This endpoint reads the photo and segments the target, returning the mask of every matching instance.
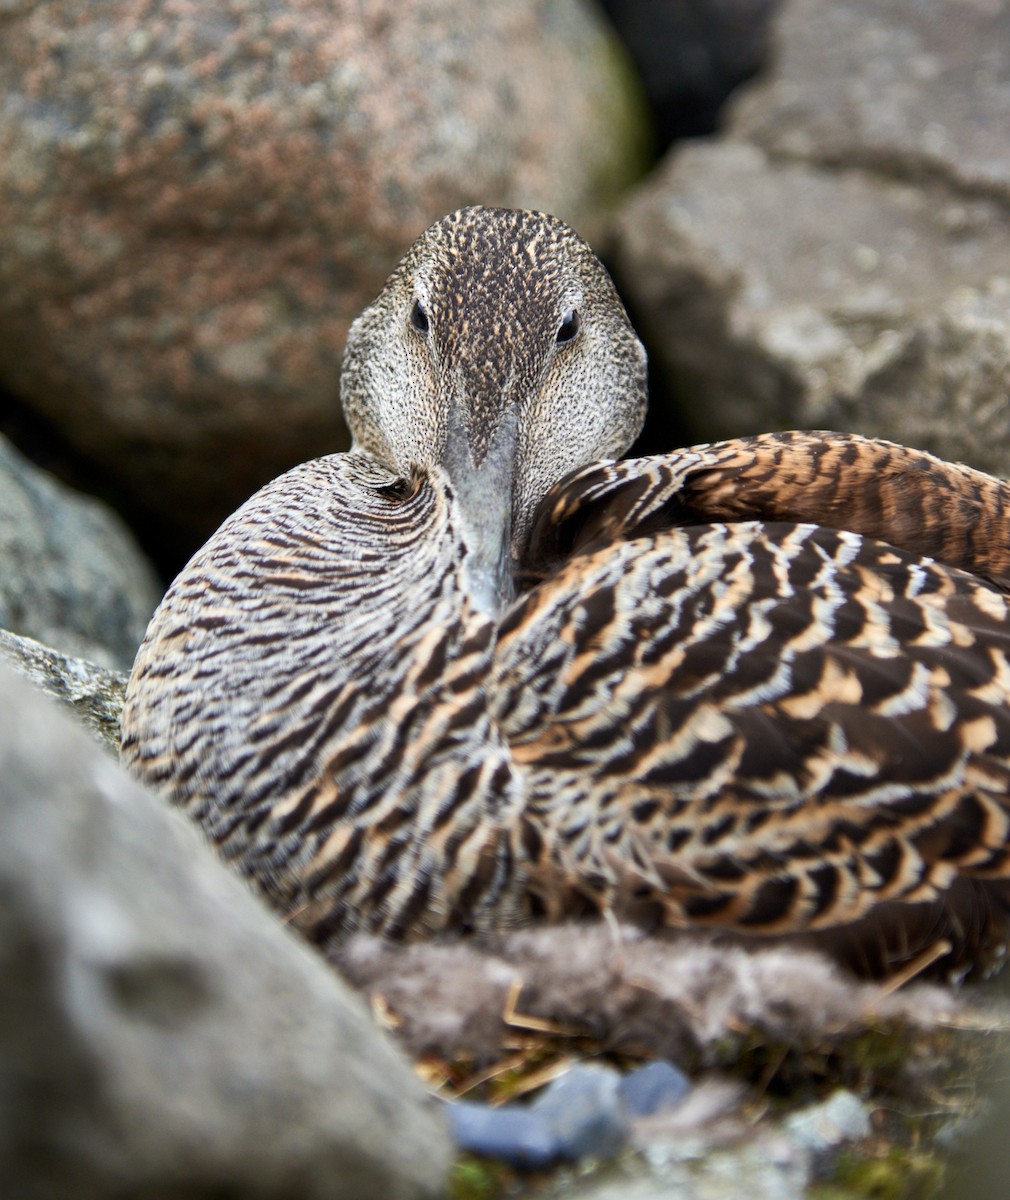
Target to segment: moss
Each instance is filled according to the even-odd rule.
[[[875,1153],[864,1155],[855,1150],[846,1151],[833,1162],[829,1177],[811,1187],[809,1194],[810,1200],[931,1200],[938,1195],[945,1174],[942,1162],[936,1154],[921,1150],[910,1150],[896,1145],[887,1145]]]
[[[1006,1036],[989,1029],[919,1028],[898,1020],[852,1031],[843,1031],[790,1042],[768,1039],[759,1031],[727,1039],[708,1050],[704,1060],[688,1064],[693,1074],[715,1067],[742,1080],[775,1108],[790,1109],[818,1099],[840,1086],[861,1095],[915,1106],[925,1100],[933,1108],[937,1090],[955,1089],[944,1109],[964,1107],[957,1096],[960,1082],[984,1077],[987,1065],[1007,1042]]]
[[[641,81],[628,53],[618,39],[608,31],[601,53],[601,75],[608,78],[608,107],[616,130],[608,161],[601,160],[589,185],[602,204],[612,206],[632,184],[644,177],[656,159],[648,107]]]
[[[448,1194],[449,1200],[492,1200],[501,1194],[512,1173],[502,1164],[482,1159],[469,1155],[462,1155],[454,1163],[450,1176]]]

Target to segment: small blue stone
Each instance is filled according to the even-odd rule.
[[[674,1109],[684,1100],[693,1087],[689,1078],[678,1068],[668,1061],[658,1060],[630,1073],[621,1080],[619,1090],[629,1115],[633,1117],[646,1117]]]
[[[470,1102],[448,1103],[445,1108],[451,1135],[460,1150],[484,1157],[497,1159],[521,1168],[537,1168],[546,1166],[562,1156],[558,1139],[543,1120],[533,1114],[532,1109],[509,1105],[496,1107]]]
[[[618,1153],[626,1143],[629,1132],[628,1116],[619,1091],[620,1075],[611,1068],[594,1064],[576,1066],[550,1084],[531,1107],[531,1111],[544,1121],[557,1139],[562,1156],[573,1161],[589,1154],[599,1158],[610,1157]]]

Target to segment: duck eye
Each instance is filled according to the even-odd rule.
[[[574,310],[566,310],[562,316],[562,320],[556,335],[556,342],[561,345],[570,342],[579,334],[581,322],[578,312]]]
[[[410,323],[415,330],[422,335],[426,335],[429,331],[429,319],[427,314],[419,301],[416,299],[410,313]]]

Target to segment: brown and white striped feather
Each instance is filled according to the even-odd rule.
[[[450,485],[414,482],[405,500],[385,492],[394,481],[361,455],[337,455],[303,465],[267,486],[229,519],[173,584],[154,619],[134,667],[123,715],[123,761],[193,815],[224,854],[265,890],[270,899],[319,940],[356,929],[420,933],[448,926],[480,926],[508,918],[509,828],[522,797],[507,749],[490,719],[484,694],[494,647],[493,622],[470,611],[455,580],[461,547],[448,518],[452,505]]]
[[[124,711],[124,761],[197,817],[214,841],[317,941],[362,928],[404,937],[606,911],[657,926],[707,925],[746,935],[856,938],[844,955],[866,970],[887,971],[936,936],[956,943],[947,965],[967,963],[1005,936],[1003,895],[1010,872],[1010,632],[1006,595],[1006,484],[901,448],[835,435],[773,435],[581,470],[557,486],[542,504],[528,563],[532,581],[496,626],[470,608],[458,580],[462,553],[451,486],[436,470],[401,487],[360,454],[310,462],[269,486],[232,517],[172,586],[139,655]],[[968,512],[970,532],[951,528]]]

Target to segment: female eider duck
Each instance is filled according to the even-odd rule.
[[[607,274],[586,243],[558,219],[538,213],[474,207],[446,216],[421,236],[350,332],[340,388],[353,449],[299,466],[263,489],[230,517],[176,579],[152,621],[129,682],[122,723],[124,764],[197,820],[216,845],[313,942],[333,946],[358,930],[401,939],[603,915],[656,929],[710,928],[749,939],[787,938],[822,947],[866,974],[892,975],[923,955],[949,973],[989,965],[1004,951],[1010,907],[1010,524],[1008,484],[899,446],[838,434],[772,434],[616,463],[639,432],[646,404],[645,355]]]

